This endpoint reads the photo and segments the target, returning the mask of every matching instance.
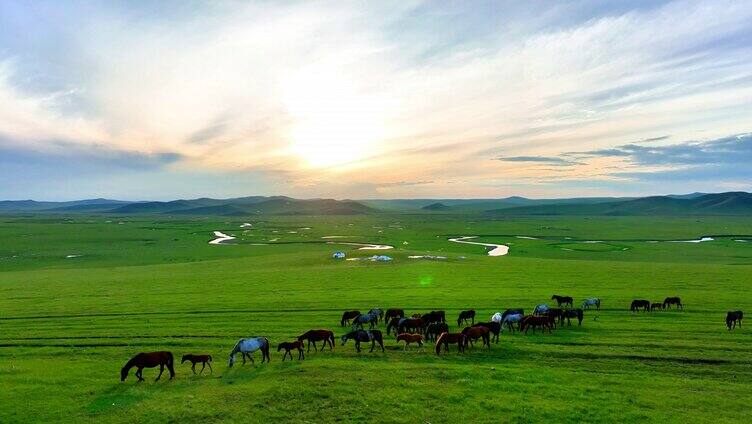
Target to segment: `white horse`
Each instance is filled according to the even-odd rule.
[[[582,306],[583,309],[589,309],[591,305],[592,306],[596,306],[596,309],[600,310],[600,306],[601,302],[600,298],[588,298],[583,301]]]
[[[540,304],[536,306],[533,312],[533,315],[542,314],[547,312],[551,309],[550,308],[547,304]]]
[[[507,314],[503,319],[501,323],[502,332],[505,324],[511,332],[514,332],[514,325],[515,323],[519,325],[524,316],[523,314]]]
[[[502,322],[503,318],[502,313],[498,312],[497,312],[492,315],[490,320],[493,322],[500,323]]]
[[[248,338],[240,339],[235,345],[230,355],[228,362],[228,367],[232,367],[235,362],[235,357],[237,353],[242,353],[243,364],[246,364],[246,356],[250,359],[253,364],[254,360],[251,354],[260,349],[262,353],[262,363],[270,360],[269,353],[269,340],[265,337],[254,337],[252,338]]]

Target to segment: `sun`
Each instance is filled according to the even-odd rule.
[[[289,133],[291,153],[301,158],[311,167],[329,167],[353,163],[377,152],[384,135],[384,124],[385,102],[377,95],[370,95],[359,92],[351,82],[334,74],[317,72],[300,75],[288,84],[285,105],[293,120]]]

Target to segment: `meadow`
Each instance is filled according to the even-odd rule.
[[[723,324],[726,310],[752,310],[752,217],[487,217],[469,214],[392,214],[349,216],[271,216],[196,218],[162,216],[50,215],[0,215],[0,422],[271,422],[585,422],[752,422],[752,323],[729,333]],[[490,351],[478,348],[436,356],[431,349],[403,351],[392,336],[386,337],[387,352],[356,353],[351,342],[329,351],[307,354],[305,361],[283,361],[275,346],[313,328],[330,328],[340,337],[339,319],[343,310],[398,307],[412,313],[444,308],[451,323],[460,310],[474,308],[485,321],[492,313],[513,307],[532,308],[555,294],[572,295],[578,305],[585,297],[601,297],[603,309],[586,312],[583,325],[557,329],[551,334],[503,334]],[[144,370],[145,382],[119,381],[119,368],[136,352],[170,349],[177,358],[186,353],[210,353],[214,358],[214,374],[192,375],[189,364],[176,364],[177,378],[154,383],[155,369]],[[272,363],[227,367],[227,355],[239,337],[266,335],[273,345]],[[632,298],[660,299],[681,295],[685,310],[632,314],[627,309]],[[447,242],[450,237],[474,235],[481,242],[508,244],[507,256],[488,257],[484,247]],[[388,253],[393,262],[332,260],[331,253],[340,250],[354,258]],[[396,247],[387,251],[363,251],[352,245],[325,242],[384,243]],[[214,230],[237,236],[229,245],[209,245]],[[445,260],[409,259],[410,255],[445,255]],[[701,243],[674,242],[712,236],[715,240]],[[244,221],[254,224],[250,229],[239,228]]]

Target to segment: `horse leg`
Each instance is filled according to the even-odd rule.
[[[374,340],[372,340],[372,344],[371,348],[369,352],[372,353],[375,347],[375,345],[376,341]]]
[[[310,338],[307,343],[307,352],[310,352],[310,348],[311,344]]]
[[[140,382],[144,381],[142,374],[143,368],[141,367],[142,368],[138,368],[136,373],[135,374],[138,378],[139,383]]]
[[[159,374],[155,380],[156,381],[154,382],[159,381],[164,370],[164,364],[160,364],[160,370]]]
[[[199,371],[200,376],[203,372],[205,368],[207,363],[206,362],[202,362],[202,368],[200,372]]]
[[[195,367],[196,363],[194,361],[192,364],[192,371],[194,375],[196,374]]]

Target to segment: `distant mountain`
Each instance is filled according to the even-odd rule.
[[[609,215],[613,216],[628,215],[743,215],[752,214],[752,194],[744,192],[727,192],[725,193],[692,195],[684,196],[655,196],[623,201],[588,204],[563,203],[559,204],[526,206],[492,210],[487,213],[497,215]]]
[[[132,203],[134,202],[108,199],[98,198],[96,199],[86,199],[82,200],[58,202],[26,200],[12,201],[0,201],[0,212],[24,212],[46,210],[70,207],[81,207],[105,205],[113,205],[113,207],[124,204]]]
[[[0,201],[0,213],[99,213],[122,214],[164,214],[218,216],[239,216],[263,214],[276,215],[342,215],[365,214],[386,211],[409,213],[422,213],[441,212],[457,214],[522,215],[737,215],[752,214],[752,194],[741,192],[710,194],[697,193],[636,198],[612,198],[604,197],[553,199],[532,199],[516,196],[498,199],[416,199],[372,200],[296,199],[284,196],[253,196],[225,199],[202,198],[167,201],[142,201],[134,202],[106,199],[91,199],[63,202],[45,202],[30,200]]]
[[[445,211],[453,209],[451,207],[439,202],[435,203],[433,203],[422,207],[421,209],[427,211]]]
[[[281,196],[250,196],[230,199],[221,199],[203,198],[186,200],[135,202],[99,199],[65,202],[39,202],[31,200],[0,202],[0,212],[91,213],[137,214],[221,215],[226,216],[236,216],[258,214],[293,215],[346,215],[372,213],[377,210],[352,200],[316,199],[302,200]]]

